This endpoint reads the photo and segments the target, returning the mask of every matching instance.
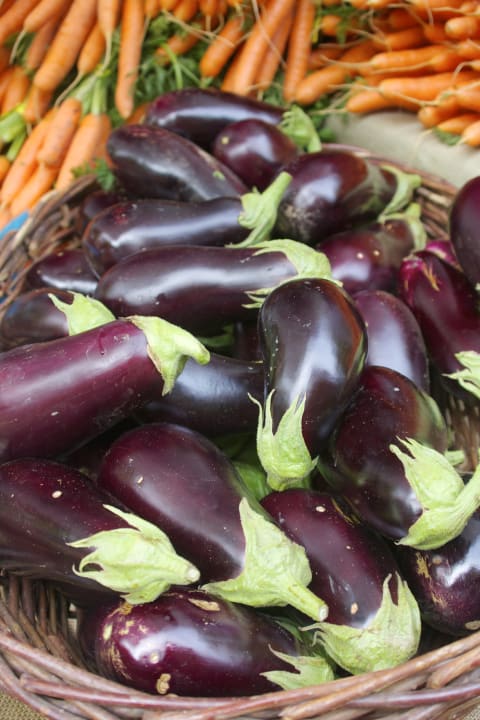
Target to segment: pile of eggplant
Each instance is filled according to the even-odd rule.
[[[78,642],[88,667],[106,677],[147,692],[193,696],[242,696],[315,684],[341,676],[397,666],[429,646],[476,630],[480,621],[480,471],[454,443],[444,398],[453,398],[473,417],[480,397],[480,318],[476,285],[480,280],[479,217],[480,177],[469,181],[455,196],[444,238],[427,238],[414,193],[422,179],[335,145],[321,146],[306,115],[215,90],[191,89],[165,94],[150,105],[143,123],[114,128],[107,144],[115,188],[91,190],[77,210],[78,247],[56,249],[29,266],[21,293],[4,307],[0,327],[0,554],[3,571],[50,582],[76,607]]]

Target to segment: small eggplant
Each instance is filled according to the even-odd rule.
[[[90,221],[97,215],[113,205],[128,199],[125,193],[118,190],[95,190],[87,195],[79,207],[78,215],[75,226],[78,234],[81,235]]]
[[[480,252],[479,231],[480,215],[479,211],[480,193],[480,176],[476,176],[467,181],[456,193],[449,211],[449,236],[459,262],[466,276],[474,287],[480,281]]]
[[[114,320],[109,312],[92,320],[87,316],[93,301],[75,295],[76,302],[63,308],[69,315],[69,327],[75,322],[76,316],[91,329],[60,339],[17,347],[0,354],[0,462],[24,456],[53,457],[65,453],[90,440],[129,415],[151,396],[153,390],[160,393],[169,391],[188,356],[194,357],[200,362],[208,362],[209,353],[193,336],[158,318],[135,318]]]
[[[273,492],[262,499],[262,505],[290,538],[305,548],[312,570],[312,581],[309,587],[316,594],[321,593],[329,607],[328,622],[324,621],[318,627],[319,635],[327,653],[335,662],[349,672],[354,674],[392,667],[409,659],[417,651],[420,635],[420,613],[414,597],[400,574],[398,566],[387,543],[379,536],[362,525],[343,501],[328,493],[305,489],[294,488],[279,492]]]
[[[221,197],[210,200],[193,202],[181,202],[156,198],[147,198],[120,202],[97,214],[87,226],[82,236],[82,246],[91,265],[99,275],[121,259],[134,253],[167,245],[233,245],[248,240],[252,245],[268,238],[275,221],[278,204],[290,179],[288,175],[281,173],[271,185],[262,193],[249,192],[239,197]]]
[[[263,396],[264,378],[263,366],[262,362],[249,362],[217,354],[211,352],[209,364],[200,365],[192,359],[188,360],[169,394],[145,403],[134,415],[140,422],[152,422],[165,421],[186,426],[209,437],[213,437],[234,433],[255,432],[258,413],[251,397],[260,402]]]
[[[43,287],[48,287],[66,291],[78,292],[84,295],[93,295],[97,280],[83,250],[79,248],[64,249],[60,248],[50,253],[31,265],[25,277],[25,289],[33,289]]]
[[[81,605],[95,604],[121,594],[132,604],[152,601],[172,584],[189,584],[198,580],[199,572],[191,563],[177,555],[167,536],[153,525],[118,507],[111,497],[96,487],[82,473],[59,462],[34,458],[21,458],[0,465],[0,553],[2,557],[2,568],[15,574],[52,581],[72,600]]]
[[[327,463],[321,465],[322,472],[332,484],[335,491],[343,496],[362,520],[373,529],[400,544],[422,549],[434,549],[457,536],[480,503],[480,471],[465,487],[460,476],[445,456],[449,438],[445,422],[435,401],[405,376],[391,369],[379,366],[370,366],[364,369],[360,386],[336,427],[329,449],[333,471],[330,476]]]
[[[0,348],[8,349],[29,343],[41,342],[68,336],[68,323],[64,313],[56,307],[51,298],[52,295],[66,303],[71,303],[73,299],[73,294],[69,292],[50,288],[38,288],[21,293],[8,305],[0,322]]]
[[[367,333],[368,349],[366,365],[378,365],[388,367],[407,376],[420,388],[428,393],[430,389],[429,368],[428,357],[425,343],[418,322],[410,309],[400,298],[382,290],[365,290],[354,295],[355,304],[364,321]]]
[[[448,262],[444,262],[438,255],[427,251],[420,251],[405,259],[401,267],[399,275],[400,280],[399,293],[414,313],[423,335],[431,362],[441,374],[440,379],[448,391],[470,402],[480,397],[480,378],[479,371],[480,349],[480,316],[477,293],[464,273]]]
[[[110,134],[107,143],[107,151],[111,160],[113,173],[123,188],[137,197],[154,197],[179,201],[200,201],[229,196],[237,197],[247,192],[247,188],[234,173],[208,153],[190,141],[168,130],[145,125],[130,124],[115,128]]]
[[[214,443],[195,431],[171,423],[152,423],[129,431],[112,444],[105,456],[96,482],[131,511],[160,527],[168,535],[177,551],[186,554],[200,571],[205,590],[225,599],[257,607],[293,605],[316,621],[325,619],[327,606],[306,587],[311,579],[311,572],[303,549],[289,540],[248,492],[231,461]]]
[[[83,610],[79,616],[77,635],[84,655],[101,675],[144,692],[194,697],[238,697],[278,690],[278,686],[291,688],[333,679],[330,667],[325,660],[300,654],[305,650],[289,631],[258,611],[217,598],[201,590],[186,591],[173,587],[154,602],[138,606],[117,602]],[[305,671],[307,665],[312,674],[306,679],[304,672],[292,672],[292,667]]]
[[[315,467],[316,459],[357,385],[363,368],[367,349],[364,324],[350,297],[335,283],[326,279],[294,279],[281,285],[271,292],[259,312],[259,336],[266,376],[266,403],[260,409],[257,436],[257,450],[272,489],[282,489],[293,484],[302,484]]]
[[[103,274],[98,282],[95,297],[108,307],[116,317],[138,314],[159,316],[197,335],[208,336],[220,334],[225,326],[235,321],[255,317],[263,299],[273,287],[293,277],[329,277],[329,264],[324,255],[303,244],[287,240],[272,240],[251,247],[165,246],[126,257]]]

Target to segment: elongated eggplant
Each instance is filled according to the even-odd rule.
[[[259,607],[293,605],[315,620],[323,620],[327,612],[326,604],[306,588],[311,579],[311,572],[303,549],[289,540],[248,492],[232,463],[220,449],[204,436],[190,429],[170,423],[152,423],[131,430],[114,442],[106,454],[97,479],[98,484],[126,507],[162,528],[180,554],[184,551],[199,570],[204,589],[228,600]]]
[[[200,362],[208,362],[209,353],[193,336],[158,318],[135,318],[109,321],[94,319],[97,326],[74,335],[42,343],[24,345],[0,354],[0,462],[24,456],[53,457],[74,449],[125,418],[150,397],[152,391],[169,392],[188,355],[194,357]],[[83,304],[78,305],[77,295],[77,306],[83,323],[87,321]]]
[[[156,198],[129,200],[113,205],[96,215],[87,226],[82,236],[82,246],[91,265],[99,275],[121,259],[134,253],[167,245],[224,245],[240,243],[248,238],[255,243],[269,238],[269,234],[275,222],[278,204],[290,179],[287,174],[280,174],[263,194],[251,192],[239,197],[221,197],[210,200],[194,202],[181,202]]]
[[[190,141],[168,130],[145,125],[130,124],[118,127],[111,132],[107,142],[107,151],[111,159],[113,171],[123,189],[137,197],[155,197],[183,201],[198,201],[229,196],[237,197],[247,192],[247,188],[234,173],[208,153]]]
[[[186,591],[175,588],[165,593],[154,602],[138,607],[119,602],[81,611],[77,633],[83,652],[101,675],[136,689],[154,694],[172,693],[182,696],[238,697],[278,690],[278,685],[290,688],[334,678],[327,662],[320,658],[307,658],[301,645],[289,631],[258,611],[222,600],[201,590]],[[292,666],[304,669],[307,664],[311,675],[292,671]]]
[[[96,487],[82,473],[59,462],[34,458],[21,458],[0,465],[0,543],[3,569],[28,577],[52,580],[72,600],[81,605],[95,604],[121,594],[132,604],[152,601],[172,584],[188,584],[198,581],[199,572],[190,562],[177,555],[167,536],[155,526],[122,509],[105,493]]]
[[[51,288],[38,288],[21,293],[8,305],[0,322],[0,348],[9,349],[23,344],[40,342],[68,336],[68,324],[64,313],[55,306],[51,298],[53,294],[67,304],[73,301],[73,294],[68,292]]]
[[[166,421],[186,426],[210,437],[236,433],[255,432],[258,413],[251,397],[260,402],[263,396],[264,380],[263,364],[259,362],[250,362],[211,353],[209,364],[200,365],[192,359],[188,360],[169,394],[149,401],[136,411],[135,416],[140,422],[151,422]]]
[[[368,526],[400,544],[423,549],[432,549],[440,546],[460,533],[480,502],[480,472],[465,486],[460,476],[445,456],[449,438],[445,422],[435,401],[405,376],[391,369],[379,366],[369,366],[363,372],[360,387],[340,419],[331,441],[330,451],[333,474],[328,474],[328,463],[322,464],[321,469],[336,491],[346,498],[359,516]]]
[[[471,283],[475,285],[480,282],[480,253],[478,236],[479,230],[480,176],[469,179],[457,192],[450,207],[449,220],[449,236],[459,262],[465,274]]]
[[[465,274],[448,262],[444,262],[437,254],[426,251],[420,251],[406,259],[401,265],[399,293],[412,310],[422,331],[430,358],[433,364],[439,371],[441,380],[448,390],[462,398],[471,401],[480,397],[479,361],[480,357],[480,317],[477,294]]]
[[[273,287],[294,276],[329,276],[329,264],[324,255],[302,244],[286,240],[265,242],[250,248],[194,246],[167,246],[131,255],[110,268],[99,280],[95,297],[108,307],[116,317],[135,314],[157,315],[198,335],[208,336],[220,333],[224,326],[235,321],[254,317],[263,299]]]
[[[363,368],[367,350],[365,329],[362,319],[350,297],[335,283],[326,279],[295,279],[281,285],[269,294],[259,313],[259,336],[266,376],[266,403],[260,409],[257,436],[257,449],[272,488],[279,489],[303,482],[315,467],[316,459],[357,385]]]
[[[328,655],[343,668],[354,674],[392,667],[405,661],[415,654],[419,643],[421,623],[418,606],[405,581],[401,578],[398,566],[388,545],[382,538],[362,525],[343,501],[329,493],[305,489],[292,488],[281,492],[273,492],[262,499],[262,504],[289,537],[305,548],[312,570],[312,581],[309,587],[316,594],[321,593],[329,607],[328,622],[322,622],[317,628]]]
[[[366,365],[379,365],[391,368],[409,377],[415,384],[426,392],[430,391],[429,362],[425,342],[417,321],[411,310],[400,298],[382,290],[365,290],[354,295],[355,304],[364,321],[367,333],[368,347]]]
[[[92,295],[95,289],[97,280],[83,250],[79,248],[64,249],[59,248],[32,264],[25,276],[25,289],[31,289],[43,287],[55,288],[60,290],[77,292],[87,295]]]
[[[374,220],[382,212],[388,213],[393,208],[408,202],[411,193],[407,192],[405,198],[401,203],[396,198],[396,192],[400,185],[397,175],[390,169],[385,169],[350,151],[331,148],[312,153],[304,153],[283,168],[293,179],[286,190],[279,207],[275,232],[278,237],[287,237],[312,245],[319,243],[329,235],[360,223]],[[411,187],[419,186],[419,176],[411,175]]]
[[[127,195],[119,189],[110,191],[99,189],[88,194],[80,205],[75,227],[79,235],[81,235],[90,221],[97,215],[113,205],[128,199]]]

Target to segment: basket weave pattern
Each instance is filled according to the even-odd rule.
[[[463,717],[469,708],[480,702],[480,632],[440,645],[393,669],[339,679],[317,686],[244,698],[186,698],[148,695],[104,679],[85,666],[77,651],[75,636],[75,612],[49,584],[3,574],[0,580],[0,688],[52,720],[227,720],[258,718],[345,720],[360,718],[384,720],[452,720]],[[47,196],[24,227],[18,233],[11,233],[0,240],[0,315],[21,290],[23,278],[31,263],[57,247],[70,247],[80,244],[75,224],[79,200],[96,185],[93,177],[85,176],[77,181],[68,192]],[[443,179],[419,171],[423,181],[414,198],[420,205],[424,225],[430,238],[446,238],[448,210],[456,189]],[[449,407],[447,418],[464,448],[478,448],[476,429],[459,404]],[[371,155],[368,151],[338,144],[374,161],[400,165]]]

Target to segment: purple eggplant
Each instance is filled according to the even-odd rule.
[[[428,357],[425,343],[418,322],[410,309],[401,299],[385,291],[379,290],[365,290],[354,295],[355,304],[363,319],[367,331],[368,349],[366,361],[366,365],[378,365],[388,367],[407,376],[419,387],[428,393],[430,389],[429,368]]]
[[[259,343],[258,330],[257,322],[242,322],[240,321],[233,324],[233,338],[231,350],[232,356],[238,359],[249,361],[257,361],[262,359]]]
[[[113,205],[128,199],[127,195],[120,190],[106,190],[100,189],[89,193],[80,205],[75,227],[79,235],[81,235],[90,221],[97,215]]]
[[[275,125],[258,119],[246,119],[227,125],[217,136],[213,144],[212,153],[216,158],[231,169],[244,182],[247,187],[255,187],[262,191],[268,186],[283,167],[298,156],[299,150],[295,143]]]
[[[0,348],[9,349],[21,345],[51,340],[68,336],[68,323],[64,313],[55,306],[51,298],[52,294],[67,304],[73,301],[73,294],[68,292],[51,288],[38,288],[21,293],[8,305],[0,322]]]
[[[239,197],[220,197],[205,201],[185,202],[155,198],[128,200],[114,205],[97,214],[87,226],[82,236],[82,246],[91,265],[99,275],[124,257],[142,251],[167,245],[206,245],[210,246],[236,244],[247,240],[251,243],[257,243],[268,238],[275,221],[278,204],[290,179],[287,174],[280,174],[264,193],[248,193]]]
[[[382,212],[389,213],[398,185],[397,176],[389,169],[385,169],[365,159],[351,151],[331,148],[316,152],[302,154],[282,169],[293,177],[279,206],[275,231],[276,237],[287,237],[312,245],[322,242],[327,236],[361,223],[374,220]],[[412,186],[418,185],[417,176],[412,175]]]
[[[60,248],[50,253],[31,265],[25,277],[25,289],[32,289],[44,287],[49,287],[61,290],[77,292],[87,295],[93,295],[97,280],[83,250],[79,248],[64,249]]]
[[[184,427],[169,423],[145,424],[128,432],[114,442],[105,455],[97,480],[98,484],[126,507],[158,526],[167,534],[177,551],[185,554],[199,570],[205,590],[226,599],[252,606],[284,606],[290,603],[315,620],[324,620],[327,610],[323,601],[306,588],[312,577],[303,548],[292,543],[273,522],[248,491],[231,461],[215,444],[199,433]]]
[[[118,127],[111,132],[107,142],[107,151],[112,163],[112,170],[118,181],[125,190],[137,197],[154,197],[182,201],[200,201],[229,196],[238,197],[247,192],[247,188],[235,174],[211,155],[190,141],[168,130],[145,125],[130,124]]]
[[[281,285],[271,292],[259,312],[259,336],[266,376],[266,405],[260,408],[257,447],[260,459],[273,489],[279,489],[303,482],[315,467],[316,457],[327,441],[334,426],[356,387],[363,368],[367,350],[365,329],[362,319],[350,297],[335,283],[326,279],[295,279]]]
[[[23,576],[53,581],[71,600],[81,605],[95,604],[120,594],[133,604],[152,601],[172,584],[189,584],[199,579],[198,570],[188,561],[177,555],[167,536],[151,524],[119,507],[108,494],[95,487],[84,474],[59,462],[34,458],[20,458],[0,465],[0,551],[3,569]]]
[[[480,176],[476,176],[467,181],[455,194],[449,213],[449,236],[459,262],[466,276],[474,286],[480,282],[480,246],[479,229],[480,215],[479,211],[480,193]]]
[[[364,290],[380,290],[395,291],[397,285],[398,271],[405,256],[421,243],[420,235],[425,233],[415,214],[407,211],[401,215],[335,233],[316,244],[316,248],[326,254],[331,264],[333,277],[341,282],[345,290],[351,295]]]
[[[329,493],[301,488],[293,488],[280,492],[272,492],[261,501],[263,506],[291,539],[305,548],[312,570],[312,581],[309,587],[316,594],[321,593],[329,607],[328,622],[322,622],[318,629],[328,655],[343,668],[355,674],[394,666],[409,659],[417,650],[420,634],[420,618],[417,604],[405,581],[401,578],[398,566],[386,541],[362,525],[343,501]]]
[[[159,316],[198,335],[208,336],[220,333],[225,326],[235,321],[255,317],[264,297],[273,287],[295,276],[320,277],[329,275],[329,265],[324,255],[302,244],[287,240],[276,240],[246,248],[197,246],[167,246],[131,255],[110,268],[99,279],[95,297],[108,307],[116,317],[138,314]]]
[[[369,366],[364,370],[360,387],[342,416],[331,439],[328,462],[322,460],[321,469],[336,491],[347,500],[361,519],[371,528],[400,544],[423,549],[432,549],[440,546],[460,533],[480,502],[480,472],[465,487],[460,476],[444,455],[448,447],[449,436],[445,422],[435,401],[405,376],[391,369],[380,366]],[[334,472],[328,473],[329,462]]]
[[[130,606],[120,601],[81,611],[77,631],[79,642],[84,654],[96,671],[110,679],[148,693],[197,697],[237,697],[275,691],[282,687],[302,686],[302,673],[291,671],[298,661],[311,660],[310,667],[315,669],[310,682],[334,679],[328,664],[315,658],[306,658],[306,650],[290,632],[268,617],[255,610],[220,599],[200,590],[173,588],[154,602],[139,606]]]
[[[201,366],[193,360],[188,360],[169,394],[145,403],[134,415],[140,422],[153,422],[164,421],[183,425],[210,437],[236,433],[255,432],[258,413],[251,397],[260,402],[263,396],[264,379],[263,364],[259,362],[251,362],[211,353],[209,363]]]
[[[52,457],[65,453],[90,440],[129,415],[155,393],[169,392],[188,355],[194,357],[200,362],[208,362],[209,352],[190,334],[157,318],[136,318],[107,321],[101,318],[93,328],[68,337],[42,343],[23,345],[0,354],[0,462],[24,456]],[[77,307],[83,321],[85,317],[84,303],[78,304],[81,296],[77,296],[77,303],[65,306],[65,312],[74,313]]]
[[[431,362],[440,374],[440,379],[448,391],[471,403],[480,397],[480,380],[478,372],[480,345],[480,316],[477,293],[463,272],[433,253],[421,250],[405,260],[400,270],[400,280],[399,293],[414,313],[423,335]]]

